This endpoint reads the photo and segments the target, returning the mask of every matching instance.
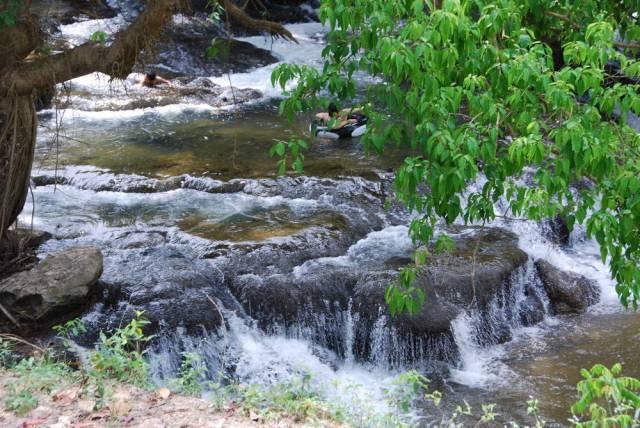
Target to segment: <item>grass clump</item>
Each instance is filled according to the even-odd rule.
[[[6,410],[22,416],[39,405],[38,394],[50,394],[55,390],[66,387],[81,380],[79,374],[75,372],[66,364],[57,360],[52,353],[46,352],[22,359],[14,366],[7,369],[16,378],[7,382],[4,404]]]

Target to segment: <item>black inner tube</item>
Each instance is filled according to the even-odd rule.
[[[349,114],[348,119],[355,119],[357,123],[348,124],[338,129],[330,129],[317,119],[312,120],[311,129],[314,135],[318,135],[319,132],[333,133],[337,135],[341,138],[351,137],[352,132],[356,129],[368,123],[368,117],[360,113],[354,113],[350,115]]]

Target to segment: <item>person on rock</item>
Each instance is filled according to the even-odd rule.
[[[146,87],[153,88],[157,86],[165,84],[169,86],[172,86],[170,81],[163,78],[152,72],[145,74],[143,78],[139,82],[140,87]]]
[[[331,129],[332,130],[338,130],[351,123],[357,123],[357,119],[354,115],[362,114],[362,108],[347,108],[339,110],[333,102],[328,105],[328,112],[321,112],[316,114],[316,119],[326,125],[332,120],[337,121]]]

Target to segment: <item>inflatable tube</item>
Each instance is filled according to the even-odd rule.
[[[356,123],[348,124],[338,129],[330,129],[329,127],[322,125],[316,120],[313,121],[310,126],[310,133],[318,137],[325,138],[335,139],[357,137],[362,136],[366,131],[366,125],[368,121],[368,117],[361,114],[354,114],[347,117],[350,119],[356,119]]]

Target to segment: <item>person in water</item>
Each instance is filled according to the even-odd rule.
[[[322,123],[326,125],[332,120],[337,121],[331,129],[332,130],[338,130],[351,123],[357,123],[357,119],[351,116],[355,114],[362,114],[362,108],[348,108],[339,110],[333,102],[328,105],[328,112],[321,112],[316,114],[316,118]]]
[[[164,84],[171,86],[171,82],[159,76],[154,73],[148,73],[140,80],[139,85],[143,87],[148,87],[152,88]]]

